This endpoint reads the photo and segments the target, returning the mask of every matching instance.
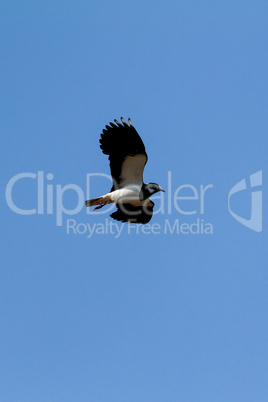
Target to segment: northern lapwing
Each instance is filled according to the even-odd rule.
[[[85,201],[86,207],[95,206],[94,210],[101,208],[107,204],[116,203],[117,210],[110,215],[114,220],[125,222],[146,224],[152,219],[154,203],[148,198],[157,192],[164,191],[157,183],[143,183],[143,171],[148,158],[143,141],[136,130],[130,118],[128,120],[129,125],[121,116],[121,122],[114,120],[115,124],[111,122],[103,130],[100,141],[100,147],[105,155],[109,156],[111,174],[113,182],[110,192],[100,197]]]

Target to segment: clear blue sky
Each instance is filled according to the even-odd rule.
[[[241,224],[228,212],[228,194],[233,186],[245,178],[247,189],[231,196],[231,211],[249,221],[252,209],[260,215],[260,203],[251,202],[250,175],[263,171],[263,186],[257,188],[259,196],[266,184],[267,161],[268,27],[267,22],[268,2],[258,1],[148,1],[52,1],[2,1],[0,14],[1,72],[1,194],[0,355],[0,402],[97,401],[263,402],[268,400],[268,301],[267,212],[264,198],[261,233]],[[109,225],[109,213],[89,215],[83,207],[80,212],[62,216],[62,226],[57,226],[56,202],[61,209],[59,196],[64,186],[72,184],[86,197],[86,178],[88,173],[109,174],[108,161],[99,148],[99,136],[106,123],[122,116],[131,117],[146,146],[149,158],[144,177],[145,181],[158,182],[166,191],[162,201],[155,197],[156,208],[163,206],[162,213],[155,214],[150,223],[161,229],[155,234],[151,225],[145,234],[125,225],[117,239]],[[46,214],[46,200],[43,214],[21,215],[11,210],[5,199],[6,186],[15,175],[27,172],[34,177],[21,179],[14,184],[12,198],[15,205],[24,210],[37,208],[37,181],[33,175],[44,172],[45,200],[48,187],[53,193],[53,214]],[[212,224],[213,234],[199,234],[165,231],[167,221],[172,225]],[[95,198],[110,189],[109,179],[98,176],[91,180],[91,193]],[[77,193],[70,189],[63,194],[64,209],[75,209],[78,204]],[[174,206],[174,194],[196,196],[196,200],[177,200],[180,210]],[[204,212],[200,211],[200,188],[211,184],[205,195]],[[80,231],[67,232],[68,218]],[[90,238],[85,231],[88,223],[94,232]],[[168,171],[172,179],[172,189],[168,183]],[[188,216],[180,211],[196,212]]]

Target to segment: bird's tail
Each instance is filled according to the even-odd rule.
[[[94,210],[97,209],[101,208],[108,203],[109,203],[109,198],[108,200],[107,194],[106,196],[102,196],[97,198],[85,201],[85,203],[86,207],[95,206]]]
[[[87,207],[93,206],[95,205],[99,205],[103,203],[102,198],[103,200],[103,197],[99,197],[97,198],[85,201],[86,208]]]

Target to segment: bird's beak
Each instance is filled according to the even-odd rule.
[[[160,188],[159,191],[165,192],[166,191]]]

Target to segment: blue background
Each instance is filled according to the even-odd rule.
[[[267,215],[264,207],[263,233],[256,233],[234,220],[228,211],[227,198],[232,185],[262,169],[265,182],[267,168],[267,70],[268,6],[266,1],[143,1],[132,1],[34,1],[1,1],[0,31],[1,55],[1,193],[0,353],[1,401],[188,401],[225,402],[268,401],[268,330]],[[144,179],[158,183],[167,190],[167,173],[171,170],[173,191],[185,183],[195,186],[214,184],[206,194],[204,215],[182,216],[173,207],[172,214],[156,214],[151,222],[163,226],[166,219],[192,223],[201,218],[213,224],[214,233],[210,235],[163,233],[156,235],[123,231],[119,239],[111,234],[95,234],[90,238],[81,234],[67,233],[66,224],[68,217],[80,223],[103,224],[110,215],[87,215],[84,207],[78,215],[63,217],[63,226],[57,228],[55,214],[22,216],[11,211],[5,200],[5,188],[11,177],[22,172],[53,174],[52,186],[74,183],[86,191],[86,173],[109,173],[108,161],[98,147],[99,134],[107,123],[121,116],[130,117],[144,140],[149,157]],[[14,185],[13,199],[20,208],[36,208],[36,180],[25,179]],[[232,208],[239,215],[250,218],[250,188],[233,198]],[[97,197],[111,188],[108,179],[96,178],[91,192]],[[65,208],[75,208],[78,199],[72,190],[64,194]],[[195,209],[195,202],[190,200],[185,209]]]

